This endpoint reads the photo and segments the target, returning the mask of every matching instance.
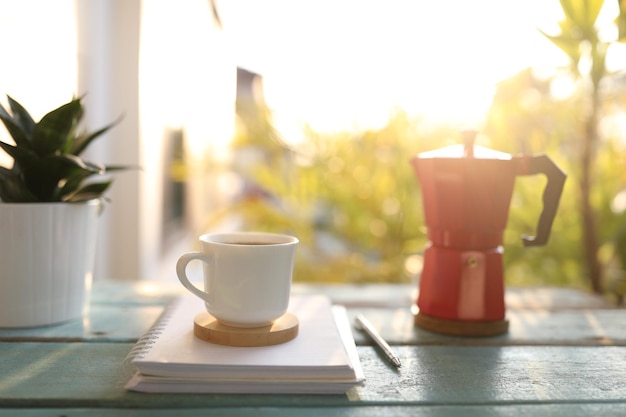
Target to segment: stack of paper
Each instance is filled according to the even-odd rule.
[[[363,382],[364,378],[345,310],[339,306],[332,306],[329,299],[324,295],[293,296],[288,310],[299,318],[299,332],[296,338],[283,344],[259,347],[234,347],[215,344],[196,338],[193,333],[194,316],[205,309],[203,302],[192,296],[182,297],[173,304],[149,333],[138,342],[130,355],[130,361],[138,370],[125,387],[132,391],[171,393],[299,393],[320,394],[343,393],[350,388]]]

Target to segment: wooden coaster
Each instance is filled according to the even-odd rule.
[[[498,335],[507,332],[509,323],[507,319],[492,321],[469,321],[442,319],[431,316],[419,312],[415,316],[415,324],[420,327],[430,331],[451,335],[462,336],[470,336],[485,337]]]
[[[274,345],[284,343],[295,338],[298,334],[299,322],[298,318],[294,315],[290,313],[286,313],[278,319],[271,325],[255,328],[241,328],[224,325],[207,312],[201,312],[194,319],[194,335],[199,338],[206,341],[218,344],[230,346],[249,347]]]

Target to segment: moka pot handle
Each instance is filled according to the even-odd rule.
[[[522,235],[521,238],[525,247],[540,246],[545,245],[549,238],[553,221],[555,217],[564,185],[567,175],[546,155],[540,154],[533,156],[525,156],[521,157],[523,169],[520,175],[529,175],[544,174],[547,178],[547,183],[543,192],[543,209],[540,215],[537,226],[535,236]]]

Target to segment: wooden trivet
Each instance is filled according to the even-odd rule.
[[[415,316],[415,324],[420,327],[430,331],[451,335],[462,336],[473,336],[482,337],[495,336],[507,332],[509,323],[507,319],[491,321],[464,321],[438,318],[418,312]]]
[[[284,343],[293,339],[298,335],[299,321],[297,317],[290,313],[286,313],[271,324],[267,326],[255,328],[241,328],[224,325],[207,312],[201,312],[194,319],[194,335],[199,338],[206,341],[218,344],[230,346],[249,347],[274,345]]]

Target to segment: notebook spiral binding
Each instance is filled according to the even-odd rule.
[[[131,372],[135,371],[132,362],[136,359],[141,359],[150,349],[155,342],[157,338],[165,328],[171,317],[177,303],[182,301],[179,299],[175,299],[168,304],[152,326],[147,332],[140,337],[123,360],[123,368]]]

